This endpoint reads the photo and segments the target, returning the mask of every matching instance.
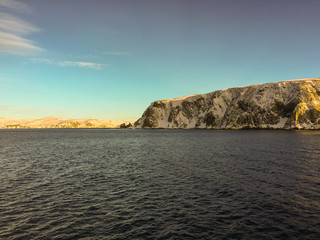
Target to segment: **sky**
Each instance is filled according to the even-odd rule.
[[[294,79],[320,77],[320,0],[67,0],[0,0],[0,117],[16,119],[25,118],[41,118],[51,116],[73,118],[97,118],[101,120],[137,120],[152,101],[210,92],[232,87]]]

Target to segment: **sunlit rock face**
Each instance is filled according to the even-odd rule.
[[[302,79],[240,87],[221,90],[209,93],[153,102],[146,110],[140,119],[135,122],[135,128],[195,128],[218,129],[251,129],[255,128],[260,129],[320,129],[320,78],[314,78],[312,79]]]

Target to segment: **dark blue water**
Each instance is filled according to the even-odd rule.
[[[0,239],[320,239],[320,131],[221,131],[197,130],[118,130],[90,129],[57,130],[0,130]]]

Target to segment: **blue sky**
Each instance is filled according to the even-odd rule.
[[[224,88],[300,78],[319,77],[320,64],[320,0],[161,0],[30,0],[26,1],[10,0],[0,0],[0,117],[15,118],[39,118],[50,116],[80,118],[98,118],[104,120],[137,120],[152,101],[200,93],[205,93]]]

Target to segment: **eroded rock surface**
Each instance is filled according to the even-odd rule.
[[[304,79],[262,84],[243,87],[239,87],[215,91],[207,94],[193,95],[185,97],[153,102],[146,110],[140,119],[135,122],[135,128],[196,128],[219,129],[271,128],[278,129],[320,129],[320,78],[315,78],[311,79]]]

